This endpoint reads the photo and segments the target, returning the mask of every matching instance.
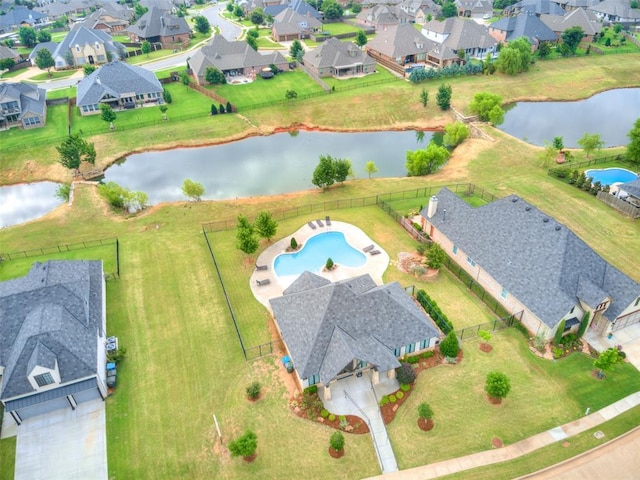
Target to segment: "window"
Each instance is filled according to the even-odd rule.
[[[457,245],[454,245],[452,250],[454,255],[456,255],[458,251],[458,249]]]
[[[424,349],[428,348],[429,344],[429,340],[428,339],[426,340],[422,340],[419,347],[421,350]]]
[[[505,299],[507,298],[508,292],[506,289],[507,288],[502,288],[501,295],[502,298]]]
[[[638,306],[640,303],[640,297],[638,297],[635,302],[634,306]]]
[[[49,372],[34,376],[34,379],[39,387],[42,387],[54,383],[53,377]]]
[[[320,379],[319,378],[319,374],[313,374],[315,375],[311,375],[308,379],[309,383],[310,386],[319,383]]]
[[[399,357],[401,354],[401,348],[395,348],[394,351],[394,355],[395,357]]]
[[[415,345],[413,342],[412,344],[408,344],[405,348],[405,354],[407,354],[411,353],[415,351]]]
[[[607,306],[607,301],[600,303],[595,309],[596,313],[598,311],[604,310]]]
[[[471,257],[467,256],[467,262],[473,267],[475,267],[476,266],[476,262],[471,259]]]

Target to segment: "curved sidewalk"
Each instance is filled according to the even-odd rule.
[[[456,458],[392,473],[369,478],[368,480],[422,480],[431,479],[483,466],[502,462],[514,459],[597,426],[640,404],[640,392],[636,392],[598,411],[574,421],[538,434],[502,448],[480,452],[462,457]]]

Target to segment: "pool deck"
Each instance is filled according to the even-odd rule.
[[[350,245],[360,251],[371,244],[375,245],[374,249],[382,252],[374,256],[364,252],[366,259],[364,266],[352,268],[339,265],[331,272],[322,271],[318,272],[313,272],[333,282],[354,277],[368,273],[379,286],[383,284],[382,276],[389,265],[389,256],[381,247],[359,228],[351,224],[333,220],[329,227],[323,219],[324,226],[313,229],[305,223],[301,228],[266,248],[257,258],[256,265],[267,265],[267,270],[255,270],[251,276],[250,281],[251,290],[257,300],[261,303],[271,312],[269,299],[281,296],[283,291],[298,277],[294,275],[281,277],[276,274],[273,267],[275,258],[286,251],[290,244],[291,238],[295,237],[302,249],[309,238],[320,233],[331,231],[342,232]],[[258,285],[257,281],[267,280],[271,283],[262,286]]]

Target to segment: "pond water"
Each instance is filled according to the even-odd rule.
[[[64,202],[55,197],[55,193],[59,184],[51,182],[36,182],[38,183],[23,184],[1,187],[0,190],[0,228],[18,224],[32,220],[44,215]]]
[[[301,131],[296,134],[282,133],[267,136],[255,137],[222,145],[135,154],[108,168],[105,173],[105,182],[112,181],[132,190],[146,192],[151,203],[185,200],[181,187],[183,181],[188,178],[203,184],[205,191],[204,199],[225,199],[286,193],[314,188],[311,179],[320,155],[330,155],[336,158],[347,158],[351,160],[353,173],[358,178],[366,178],[365,164],[371,160],[376,164],[378,171],[373,177],[406,177],[406,151],[425,147],[433,136],[433,132],[418,132],[414,131],[351,133],[309,132]]]
[[[518,102],[506,112],[504,122],[499,128],[509,134],[532,144],[542,146],[546,142],[551,143],[555,136],[562,136],[565,148],[580,148],[576,142],[586,133],[599,134],[607,147],[626,145],[630,142],[627,135],[640,115],[640,88],[611,90],[601,93],[584,100],[573,102]]]

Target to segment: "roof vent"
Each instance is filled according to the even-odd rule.
[[[532,207],[530,206],[529,206],[525,207],[526,212],[527,211],[530,211]]]
[[[514,203],[518,201],[518,199],[519,198],[515,197],[513,199],[512,197],[512,202]]]
[[[557,231],[560,231],[561,229],[561,228],[559,225],[555,227],[556,232]]]
[[[549,218],[545,217],[544,219],[543,217],[543,222],[545,223],[549,222]]]

